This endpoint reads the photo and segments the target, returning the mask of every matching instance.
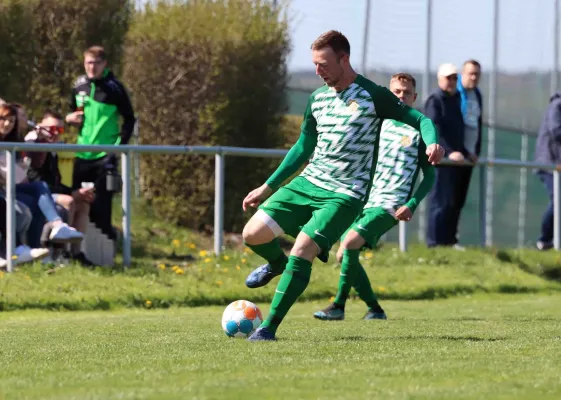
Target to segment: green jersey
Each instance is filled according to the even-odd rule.
[[[290,176],[314,153],[309,163],[300,175],[316,187],[347,197],[358,199],[364,204],[368,197],[378,154],[379,133],[384,119],[389,118],[402,121],[420,130],[430,139],[424,142],[436,143],[436,130],[432,121],[417,111],[405,105],[392,93],[386,88],[379,86],[359,74],[352,84],[340,92],[325,85],[310,95],[302,124],[300,138],[274,174],[268,179],[267,184],[274,189]]]
[[[423,142],[419,131],[404,123],[393,120],[385,120],[382,125],[380,136],[378,161],[368,201],[364,208],[381,208],[393,215],[394,211],[403,205],[407,205],[414,210],[416,206],[427,194],[433,183],[434,168],[430,165],[426,152],[426,146]],[[422,168],[426,179],[430,168],[430,184],[421,186],[415,195],[415,204],[409,203],[420,168]]]

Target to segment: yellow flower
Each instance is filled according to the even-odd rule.
[[[184,274],[184,270],[180,268],[179,268],[175,270],[175,273],[179,275],[180,275]]]
[[[244,249],[244,253],[248,253],[252,251],[249,247],[245,247]]]
[[[217,281],[216,284],[220,286],[221,285],[224,283],[221,281]]]
[[[202,257],[206,257],[207,255],[208,254],[206,250],[202,250],[199,252],[199,256]]]
[[[179,247],[181,242],[179,241],[181,240],[175,239],[172,242],[173,246],[178,247]]]
[[[224,268],[223,271],[224,273],[228,273],[229,269],[228,271],[228,268]]]
[[[331,296],[329,300],[329,302],[332,302],[330,303],[334,302],[335,298],[335,296]]]
[[[369,251],[370,252],[366,252],[365,255],[366,258],[371,258],[373,257],[373,253]]]
[[[175,265],[172,267],[173,272],[174,270],[175,272],[178,268],[179,270],[179,266]]]
[[[227,261],[231,258],[230,257],[226,255],[222,258],[226,261]]]
[[[0,279],[3,279],[4,275],[4,272],[2,271],[0,271]]]
[[[193,243],[189,243],[187,244],[186,242],[186,247],[190,248],[191,249],[195,249],[196,247],[197,246]]]
[[[378,287],[378,291],[383,292],[384,292],[387,290],[383,287]]]
[[[150,300],[146,300],[145,303],[145,307],[150,308],[152,306],[152,302]]]
[[[242,268],[238,265],[236,265],[236,270],[240,271],[241,269]]]
[[[241,261],[244,265],[247,261],[245,258],[242,258]]]
[[[15,255],[14,254],[11,258],[13,259],[11,260],[16,260],[19,258]]]
[[[28,280],[30,280],[31,279],[29,275],[25,275],[25,279]]]
[[[159,264],[158,267],[160,270],[164,270],[166,269],[166,265],[164,264]]]
[[[212,260],[212,259],[208,257],[206,258],[205,258],[204,262],[207,263],[211,262]]]

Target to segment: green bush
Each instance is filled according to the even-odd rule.
[[[285,92],[287,77],[286,60],[289,50],[289,35],[287,23],[282,10],[273,8],[270,1],[249,0],[212,1],[208,0],[184,1],[160,1],[137,14],[129,31],[125,57],[125,74],[127,83],[135,95],[133,100],[141,122],[141,144],[157,144],[231,146],[266,148],[283,147],[285,140],[279,125],[286,107]],[[159,216],[175,223],[197,229],[211,228],[213,218],[214,158],[207,156],[164,156],[142,156],[142,191]],[[240,231],[244,222],[244,216],[241,212],[241,201],[248,191],[261,184],[278,164],[278,160],[237,157],[226,157],[226,174],[225,230]]]
[[[23,103],[37,118],[39,112],[47,107],[68,112],[69,96],[74,81],[83,71],[83,51],[91,45],[98,44],[105,46],[111,67],[119,72],[123,50],[122,48],[132,10],[132,2],[128,0],[90,0],[86,1],[64,0],[0,0],[0,95],[4,100]]]

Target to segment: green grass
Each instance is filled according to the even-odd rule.
[[[277,343],[249,343],[243,340],[227,338],[221,331],[220,320],[223,307],[175,308],[167,310],[125,310],[113,312],[58,313],[27,311],[0,314],[0,398],[49,399],[359,399],[373,398],[394,399],[561,399],[561,335],[561,295],[518,294],[465,296],[444,300],[399,302],[391,301],[382,302],[390,318],[386,321],[361,321],[365,307],[358,302],[351,302],[344,322],[322,322],[311,319],[311,313],[327,303],[302,303],[295,306],[279,330]],[[258,304],[266,311],[266,304]]]
[[[223,305],[240,298],[249,297],[258,302],[269,302],[273,296],[275,280],[271,286],[251,291],[245,287],[244,280],[248,273],[263,260],[243,247],[238,236],[227,235],[227,248],[221,257],[213,257],[211,249],[212,238],[172,226],[153,217],[149,208],[142,204],[136,204],[133,221],[134,265],[128,271],[119,266],[113,269],[99,268],[93,271],[74,266],[54,270],[41,265],[19,267],[14,274],[0,274],[0,310],[36,309],[103,310],[130,307],[164,308],[175,306]],[[361,258],[377,292],[382,299],[397,299],[404,300],[445,298],[474,293],[539,293],[561,292],[561,256],[555,252],[541,253],[537,251],[507,251],[472,249],[464,253],[450,249],[428,249],[423,246],[411,246],[407,253],[401,253],[392,245],[387,245],[378,250],[362,253]],[[325,265],[316,260],[310,285],[302,297],[303,300],[324,300],[335,294],[339,272],[332,251],[331,263]]]

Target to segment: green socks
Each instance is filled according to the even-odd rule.
[[[280,246],[278,238],[276,238],[269,242],[264,244],[256,245],[251,245],[246,243],[246,246],[263,258],[270,264],[274,272],[281,272],[285,269],[288,259],[288,258],[283,251]]]
[[[359,259],[360,249],[354,250],[345,249],[343,252],[343,256],[340,274],[338,290],[334,303],[341,308],[343,308],[350,293],[350,291],[354,283],[356,283],[359,268],[360,266],[365,276],[366,275],[360,264]]]
[[[310,280],[311,272],[312,262],[302,258],[291,255],[288,259],[288,263],[281,277],[273,298],[268,318],[262,323],[260,327],[267,328],[274,334],[280,324],[292,305],[296,302],[297,298],[304,292]]]
[[[371,311],[378,312],[383,312],[372,289],[368,276],[365,271],[361,264],[358,264],[357,273],[355,279],[354,289],[355,289],[359,298],[365,302]]]

